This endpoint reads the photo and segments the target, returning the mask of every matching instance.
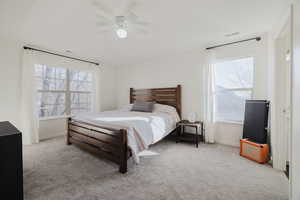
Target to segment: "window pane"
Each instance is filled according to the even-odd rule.
[[[91,82],[79,81],[71,81],[70,84],[70,90],[73,91],[88,91],[88,92],[92,91],[92,84]]]
[[[92,77],[92,73],[75,70],[69,70],[64,68],[58,67],[51,67],[44,65],[35,65],[35,71],[36,83],[38,91],[38,98],[37,103],[40,117],[57,116],[68,114],[76,114],[84,112],[90,112],[92,107],[91,105]],[[66,102],[67,99],[69,99],[67,88],[69,88],[70,92],[70,102]],[[71,111],[71,113],[67,113],[67,111]]]
[[[71,70],[69,71],[70,81],[70,90],[73,91],[92,91],[92,74],[89,72],[84,72],[76,70]]]
[[[61,93],[45,92],[39,92],[37,96],[38,99],[37,100],[38,105],[39,117],[59,116],[64,115],[65,115],[65,93]]]
[[[91,94],[89,93],[72,93],[71,96],[71,114],[77,114],[85,112],[90,112],[91,110]]]
[[[215,107],[215,120],[218,121],[244,121],[245,102],[247,99],[251,99],[251,91],[233,91],[219,90],[216,94],[215,98],[216,102]]]
[[[77,80],[82,81],[91,81],[91,74],[90,72],[86,72],[77,70],[69,70],[70,80],[73,81]]]
[[[59,79],[65,80],[66,78],[66,69],[62,68],[58,68],[57,66],[56,71],[56,78]]]
[[[80,82],[76,81],[70,81],[70,90],[73,91],[80,91]]]
[[[90,73],[86,72],[79,72],[78,75],[78,80],[83,81],[88,81],[88,78]]]
[[[69,73],[70,81],[77,80],[78,80],[78,72],[80,71],[76,70],[69,70]]]
[[[56,80],[55,83],[55,90],[66,90],[66,81],[64,80]]]
[[[36,85],[38,90],[66,90],[66,78],[67,70],[64,68],[54,67],[50,67],[43,65],[35,65],[35,71],[36,81]]]
[[[44,78],[49,79],[55,79],[55,68],[53,67],[45,67],[44,71],[45,70]]]
[[[244,117],[245,101],[247,99],[251,99],[252,90],[248,90],[253,88],[254,58],[245,58],[243,59],[233,60],[219,63],[215,64],[214,69],[214,73],[215,105],[214,104],[215,110],[214,117],[216,121],[243,121]]]
[[[218,63],[215,66],[215,83],[216,87],[221,88],[233,89],[234,88],[252,88],[253,86],[253,77],[254,59],[252,58],[245,58],[243,59],[235,60]]]

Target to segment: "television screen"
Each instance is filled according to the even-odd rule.
[[[245,110],[245,114],[243,132],[243,138],[250,140],[250,141],[262,144],[266,144],[267,142],[267,136],[268,118],[268,114],[269,102],[265,100],[246,100]]]

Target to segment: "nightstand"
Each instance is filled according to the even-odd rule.
[[[181,141],[186,142],[190,142],[195,144],[198,149],[198,145],[201,140],[205,143],[205,135],[204,124],[202,121],[190,122],[186,120],[183,120],[177,123],[177,134],[176,143]],[[196,132],[194,133],[185,132],[186,128],[187,127],[195,128]],[[198,132],[201,131],[201,133]]]

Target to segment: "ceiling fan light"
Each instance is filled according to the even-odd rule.
[[[127,38],[127,31],[124,29],[120,28],[119,27],[116,31],[118,37],[122,39],[125,38]]]

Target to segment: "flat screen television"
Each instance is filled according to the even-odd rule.
[[[265,100],[246,100],[245,111],[244,123],[243,132],[243,138],[246,139],[250,140],[250,141],[262,144],[266,144],[267,142],[268,134],[267,130],[268,126],[268,119],[269,105],[269,101]]]

